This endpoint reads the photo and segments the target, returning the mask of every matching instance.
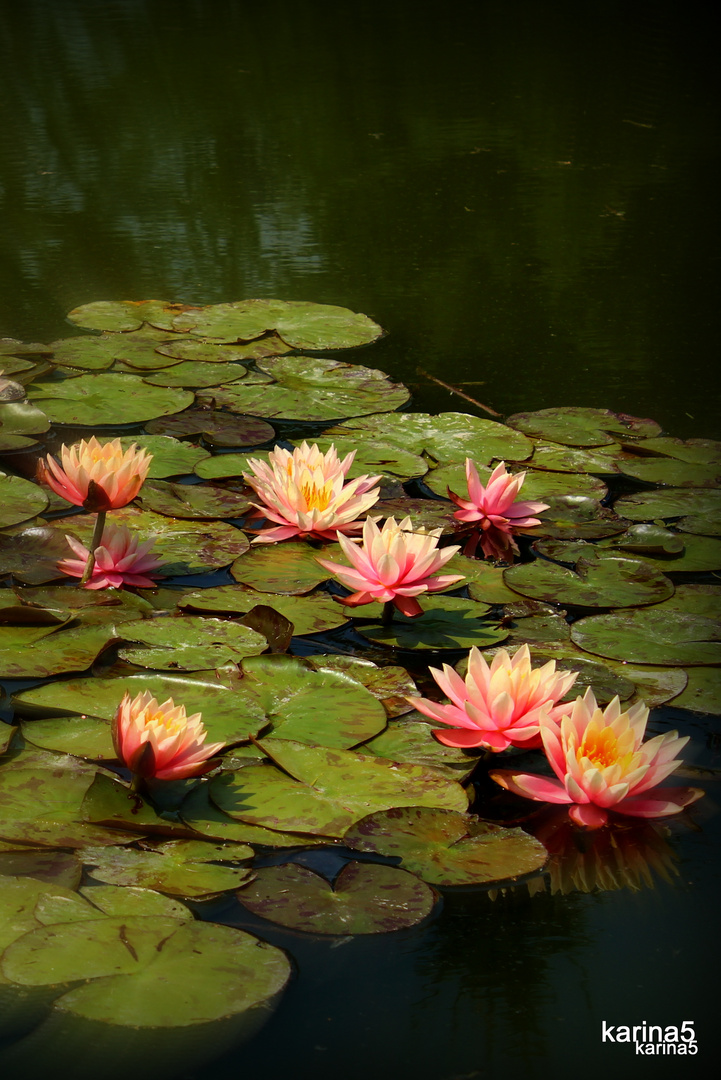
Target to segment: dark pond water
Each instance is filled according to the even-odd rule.
[[[713,27],[705,5],[668,2],[416,2],[144,0],[1,0],[0,5],[0,206],[0,335],[45,342],[67,335],[66,311],[90,300],[152,298],[201,303],[265,296],[340,304],[368,313],[390,332],[360,358],[412,386],[414,409],[479,411],[429,380],[435,375],[503,414],[558,405],[590,405],[656,418],[673,436],[718,438],[719,100]],[[693,819],[669,827],[679,875],[652,888],[547,896],[453,896],[430,926],[365,940],[320,942],[278,932],[271,937],[294,955],[298,974],[278,1012],[254,1042],[183,1080],[230,1080],[240,1075],[451,1080],[497,1077],[515,1069],[525,1076],[635,1076],[641,1067],[631,1047],[601,1044],[601,1024],[695,1024],[700,1051],[694,1059],[654,1059],[649,1076],[707,1075],[716,1037],[716,908],[719,886],[717,801],[711,784]],[[673,725],[692,738],[684,757],[698,767],[719,765],[718,722],[667,708],[655,716],[657,731]],[[235,923],[239,909],[222,906],[208,914]]]

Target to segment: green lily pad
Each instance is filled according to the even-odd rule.
[[[86,371],[97,371],[109,369],[118,355],[118,337],[94,337],[79,336],[52,342],[53,358],[54,364]]]
[[[679,708],[702,714],[717,715],[721,714],[721,668],[712,666],[708,667],[698,666],[688,669],[686,686],[672,701],[673,706]]]
[[[444,566],[444,572],[451,574],[463,574],[471,598],[487,605],[517,603],[520,596],[504,583],[503,569],[481,559],[470,558],[458,553]]]
[[[454,779],[462,783],[468,778],[480,759],[472,754],[443,744],[434,739],[432,733],[434,725],[418,712],[414,710],[401,720],[391,724],[382,732],[358,749],[362,752],[394,761],[420,765],[437,771],[449,779]]]
[[[393,517],[398,521],[410,516],[416,529],[421,530],[432,530],[441,529],[441,535],[448,536],[456,533],[457,523],[453,516],[454,505],[448,500],[439,501],[431,498],[413,498],[403,495],[392,498],[382,498],[371,508],[370,516],[375,517],[379,516],[383,519]]]
[[[235,382],[247,376],[247,367],[236,363],[210,363],[199,361],[184,361],[144,377],[144,382],[152,386],[206,388]]]
[[[343,843],[357,850],[370,851],[390,857],[400,857],[402,866],[431,884],[443,886],[472,885],[518,877],[542,869],[547,859],[547,851],[540,842],[518,828],[508,829],[465,815],[444,810],[412,806],[393,811],[375,812],[359,822],[346,833]]]
[[[630,527],[621,535],[609,541],[608,547],[620,549],[641,555],[677,555],[684,551],[684,541],[681,536],[655,523],[642,523]]]
[[[638,554],[638,558],[642,560],[650,566],[667,573],[690,573],[721,570],[721,539],[708,536],[699,536],[684,532],[683,539],[683,550],[678,553],[671,553],[664,555]],[[598,546],[601,550],[614,544],[620,546],[624,541],[624,535],[612,540],[601,540]]]
[[[601,504],[595,496],[572,494],[561,496],[546,493],[544,499],[548,504],[548,508],[540,516],[540,525],[534,528],[533,535],[538,535],[562,538],[577,538],[594,539],[620,534],[627,528],[628,521],[618,517],[614,510]]]
[[[703,515],[699,514],[688,515],[677,522],[676,526],[681,532],[690,533],[706,536],[721,536],[721,510]]]
[[[246,613],[260,603],[267,603],[292,623],[297,636],[323,632],[348,623],[350,609],[336,602],[326,593],[298,596],[273,595],[272,602],[267,595],[240,584],[214,587],[184,594],[179,606],[194,611]]]
[[[370,661],[359,657],[331,654],[305,658],[311,667],[318,671],[341,671],[366,687],[383,705],[387,715],[393,717],[409,712],[411,708],[406,701],[406,695],[417,695],[417,688],[409,673],[402,667],[389,665],[380,667]]]
[[[181,840],[164,846],[162,852],[133,850],[128,848],[86,848],[81,853],[84,862],[90,866],[93,877],[110,884],[132,886],[151,889],[175,896],[194,898],[206,896],[242,886],[254,876],[249,869],[218,865],[186,856]],[[210,857],[221,858],[221,854],[217,851]],[[247,850],[252,856],[252,848]]]
[[[238,894],[239,901],[255,914],[286,927],[309,933],[338,935],[384,933],[416,925],[429,915],[436,901],[434,891],[412,874],[381,864],[351,862],[344,867],[332,885],[318,874],[301,865],[291,863],[266,867],[258,870],[254,881]]]
[[[641,700],[650,708],[663,704],[676,698],[687,684],[687,673],[679,668],[633,664],[623,661],[616,661],[606,658],[598,659],[609,671],[635,683],[636,691],[628,701],[629,705]]]
[[[256,299],[222,304],[215,304],[178,316],[174,321],[175,330],[188,330],[194,336],[222,342],[248,341],[262,336],[268,331],[274,331],[290,348],[318,350],[338,349],[370,344],[383,334],[382,328],[366,316],[341,307],[307,302]]]
[[[70,322],[85,329],[120,332],[135,330],[141,327],[144,320],[141,313],[141,305],[133,302],[95,301],[78,307],[69,312],[67,317]]]
[[[149,386],[142,380],[129,374],[96,373],[62,381],[35,382],[27,391],[32,402],[39,406],[53,423],[89,426],[137,423],[184,409],[192,403],[194,395],[188,391]]]
[[[660,434],[661,428],[655,421],[614,413],[609,410],[579,407],[559,407],[531,412],[517,413],[507,418],[507,424],[529,435],[560,444],[582,447],[591,447],[611,444],[620,440],[611,436],[622,435],[626,438],[643,438],[654,437]]]
[[[109,723],[93,717],[73,715],[21,722],[21,730],[24,738],[35,746],[54,751],[94,759],[116,759]]]
[[[327,580],[330,575],[317,561],[318,554],[330,559],[335,556],[327,553],[325,548],[321,551],[302,542],[287,541],[281,544],[256,545],[233,563],[230,569],[233,577],[238,581],[261,592],[288,595],[297,595],[308,593],[321,582]]]
[[[181,618],[169,616],[124,623],[121,634],[126,641],[141,644],[122,647],[119,651],[120,658],[145,668],[185,671],[211,669],[226,664],[239,663],[245,657],[262,653],[267,647],[267,641],[263,636],[246,626],[219,619],[185,616]]]
[[[662,610],[651,607],[593,616],[578,620],[571,628],[571,639],[585,651],[616,659],[639,663],[686,666],[707,665],[721,663],[721,627],[717,621],[700,616]]]
[[[224,772],[209,782],[211,799],[230,816],[275,829],[339,837],[356,821],[372,811],[407,805],[441,806],[463,811],[468,803],[466,793],[460,785],[420,766],[391,762],[346,750],[329,749],[276,739],[260,744],[282,770],[266,765],[250,765],[232,773]]]
[[[242,473],[249,470],[248,457],[256,456],[256,452],[250,453],[222,453],[205,457],[197,463],[195,470],[196,474],[205,480],[226,479],[236,479],[242,482]],[[255,493],[248,490],[250,498],[255,498]]]
[[[44,433],[50,426],[50,421],[44,412],[32,404],[22,401],[0,402],[0,431],[3,437],[12,436],[24,436]]]
[[[534,469],[562,472],[573,472],[590,473],[598,475],[611,475],[618,472],[617,465],[618,459],[627,454],[619,444],[613,443],[605,447],[591,448],[576,447],[551,443],[538,442],[535,446],[532,459],[529,463]]]
[[[221,839],[273,847],[294,848],[321,845],[327,842],[323,837],[311,837],[307,835],[282,832],[234,819],[222,811],[210,801],[207,784],[199,784],[185,798],[180,809],[181,819],[197,833],[210,839]]]
[[[510,588],[523,595],[544,601],[588,607],[624,607],[658,603],[673,594],[674,586],[661,572],[650,567],[643,561],[622,556],[608,556],[601,554],[579,559],[574,570],[549,561],[539,559],[527,564],[518,564],[504,570],[504,581]]]
[[[122,436],[120,440],[123,450],[127,450],[134,443],[140,449],[144,449],[153,456],[148,475],[150,479],[161,479],[173,476],[193,473],[196,464],[206,456],[207,451],[200,447],[188,444],[171,437],[158,435]]]
[[[269,424],[255,416],[244,416],[212,409],[194,409],[179,414],[159,418],[146,424],[146,430],[152,434],[176,436],[201,436],[213,446],[255,446],[268,441],[275,436],[275,429]]]
[[[24,343],[16,339],[8,337],[0,338],[0,354],[3,358],[2,365],[5,370],[10,369],[5,367],[6,363],[5,357],[12,358],[26,356],[42,356],[51,354],[52,350],[50,346],[40,343]]]
[[[143,486],[138,499],[143,508],[169,517],[185,519],[217,519],[241,517],[250,509],[250,503],[247,498],[223,487],[206,485],[170,483],[161,481],[149,481]]]
[[[690,463],[721,465],[721,442],[707,439],[690,439],[685,441],[667,436],[645,439],[634,446],[634,450],[643,454],[659,454]]]
[[[424,453],[441,465],[448,463],[464,463],[465,457],[471,457],[477,465],[489,465],[494,460],[522,461],[531,456],[534,444],[523,435],[502,424],[461,413],[448,412],[435,415],[424,413],[403,413],[391,416],[383,414],[355,419],[326,431],[326,435],[340,435],[364,441],[388,443],[403,449],[412,447],[415,454]]]
[[[434,595],[420,597],[423,615],[411,619],[395,611],[390,625],[357,623],[357,629],[364,637],[383,644],[405,649],[454,649],[469,648],[475,645],[482,648],[504,641],[509,631],[500,627],[497,618],[483,618],[489,609],[487,605],[457,597]],[[352,610],[356,616],[362,616],[364,608],[356,608]]]
[[[85,626],[71,628],[59,627],[16,627],[0,626],[0,670],[5,678],[47,678],[53,675],[87,670],[109,644],[120,638],[120,634],[111,621],[103,625]]]
[[[675,590],[674,595],[663,603],[663,607],[658,609],[667,612],[676,611],[688,614],[700,615],[713,619],[721,619],[721,586],[710,584],[677,584]]]
[[[375,413],[381,410],[394,411],[407,402],[410,394],[402,384],[393,384],[385,373],[361,365],[305,356],[267,358],[258,362],[258,367],[274,379],[274,383],[248,386],[242,383],[225,388],[219,388],[211,392],[217,406],[229,408],[235,412],[273,418],[312,420],[320,421]],[[202,401],[211,391],[197,395]]]
[[[721,464],[700,464],[668,458],[654,458],[642,457],[636,461],[626,460],[619,464],[619,472],[638,480],[670,487],[716,488],[721,486]]]
[[[524,610],[525,605],[516,604],[505,608],[503,624],[508,634],[504,645],[509,646],[516,644],[540,645],[544,648],[553,647],[564,647],[570,639],[570,629],[564,614],[559,612],[531,610],[527,615]],[[528,603],[534,605],[534,600]]]
[[[0,473],[0,530],[34,517],[43,512],[48,503],[48,499],[44,491],[35,484],[21,478]]]
[[[63,886],[71,890],[79,887],[82,877],[82,863],[74,854],[52,851],[0,852],[0,877],[14,876],[35,878],[42,881]]]
[[[607,486],[596,477],[585,474],[554,473],[531,470],[526,470],[526,477],[518,498],[524,500],[545,501],[552,496],[557,498],[585,496],[599,502],[607,493]],[[431,470],[424,478],[424,482],[436,495],[445,495],[448,489],[465,498],[467,497],[467,486],[464,462],[456,462]],[[487,483],[491,473],[490,467],[480,466],[478,470],[482,484]]]
[[[647,521],[651,519],[671,519],[692,514],[703,516],[708,514],[721,512],[721,491],[706,489],[672,489],[655,490],[623,496],[616,501],[615,507],[621,515],[635,521]]]
[[[158,892],[144,888],[129,886],[122,887],[106,884],[94,884],[86,886],[80,890],[81,895],[92,905],[91,917],[97,918],[97,911],[112,917],[137,916],[164,916],[190,922],[194,916],[185,905]]]
[[[325,453],[333,444],[341,458],[355,449],[355,457],[347,475],[350,480],[362,475],[374,475],[378,474],[406,480],[415,477],[421,477],[426,473],[428,466],[427,460],[409,449],[380,440],[367,440],[360,441],[355,437],[336,436],[335,438],[318,438],[316,441],[321,451]]]
[[[186,339],[179,337],[175,340],[169,341],[158,347],[159,353],[182,360],[207,363],[226,363],[234,361],[249,361],[261,359],[268,356],[282,355],[291,350],[276,334],[269,334],[246,344],[220,344],[194,339]]]

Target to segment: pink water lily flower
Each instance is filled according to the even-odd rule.
[[[490,666],[477,647],[470,650],[465,681],[450,665],[444,664],[442,671],[430,667],[433,678],[451,702],[444,704],[422,698],[408,697],[408,701],[422,713],[457,730],[440,729],[432,732],[442,744],[459,748],[483,747],[496,753],[512,746],[530,748],[541,745],[540,724],[543,717],[555,723],[572,710],[572,703],[556,704],[573,685],[578,672],[557,672],[555,660],[551,660],[541,667],[532,668],[529,647],[525,643],[512,657],[503,649],[496,654]]]
[[[200,712],[187,717],[185,706],[175,704],[171,698],[160,705],[149,691],[143,691],[133,698],[126,692],[117,710],[112,727],[113,744],[118,758],[138,777],[177,780],[200,775],[212,769],[215,763],[208,759],[224,747],[224,743],[204,744],[207,736]]]
[[[277,527],[264,530],[255,538],[254,543],[276,542],[292,537],[334,539],[341,533],[359,532],[362,523],[356,520],[376,503],[380,490],[375,486],[382,477],[364,475],[346,483],[345,479],[355,457],[355,450],[340,460],[333,444],[325,454],[320,451],[317,444],[310,446],[305,441],[291,452],[278,446],[270,452],[268,462],[253,458],[247,460],[252,473],[243,473],[244,478],[262,501],[254,504],[269,520],[277,523]]]
[[[162,559],[149,553],[155,542],[153,538],[141,544],[137,536],[133,535],[126,526],[118,526],[110,522],[105,525],[100,546],[95,549],[95,561],[90,578],[83,586],[89,589],[120,588],[124,585],[145,588],[155,587],[154,575],[164,564]],[[77,557],[62,559],[57,568],[68,576],[82,578],[90,553],[86,547],[73,537],[66,535],[66,540]]]
[[[342,598],[342,603],[351,606],[363,605],[375,601],[393,604],[399,611],[412,618],[423,613],[417,598],[422,594],[445,589],[463,579],[463,575],[441,575],[437,573],[459,549],[458,545],[438,549],[439,529],[424,533],[412,531],[411,519],[407,517],[398,524],[393,517],[386,519],[382,529],[377,528],[377,519],[367,518],[363,527],[362,543],[338,535],[338,541],[351,567],[320,558],[316,560],[353,591],[352,595]]]
[[[70,447],[61,446],[61,465],[50,455],[38,464],[38,479],[48,484],[56,494],[74,504],[96,512],[123,507],[133,500],[147,477],[152,458],[144,449],[138,450],[135,443],[124,452],[119,438],[104,444],[92,437]]]
[[[513,529],[526,528],[541,524],[540,520],[531,515],[548,509],[548,505],[541,502],[517,501],[517,496],[525,480],[526,472],[511,475],[506,472],[505,462],[501,461],[492,472],[486,487],[481,483],[476,466],[470,458],[466,458],[465,465],[469,499],[462,498],[448,489],[449,498],[459,507],[454,513],[454,517],[462,522],[474,525],[479,529],[482,551],[486,557],[501,558],[512,552],[518,553],[518,548],[513,537]],[[474,554],[477,538],[474,544],[466,547],[466,554]]]
[[[540,728],[545,752],[557,779],[499,769],[490,774],[502,787],[536,801],[569,804],[569,816],[579,825],[594,829],[606,824],[610,810],[633,817],[652,818],[674,814],[703,795],[700,789],[669,787],[651,791],[682,763],[673,756],[688,742],[688,737],[678,738],[676,731],[660,735],[642,743],[650,710],[642,701],[623,712],[617,696],[603,711],[598,706],[590,687],[583,698],[576,698],[570,715],[563,718],[559,725],[549,718],[541,717]]]

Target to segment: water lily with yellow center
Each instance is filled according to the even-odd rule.
[[[224,743],[204,744],[207,735],[200,712],[187,717],[184,705],[175,705],[172,697],[160,705],[149,691],[143,691],[133,698],[126,692],[117,710],[112,727],[112,737],[117,756],[131,771],[136,779],[152,777],[163,780],[177,780],[200,775],[214,767],[211,757],[224,747]]]
[[[431,667],[430,671],[437,684],[449,699],[450,703],[438,703],[426,698],[408,697],[408,701],[422,713],[451,727],[433,731],[436,738],[445,745],[460,748],[482,747],[495,752],[503,751],[511,745],[524,748],[541,746],[540,721],[545,716],[556,722],[571,711],[572,703],[557,704],[572,686],[577,676],[577,672],[557,672],[554,659],[540,667],[532,668],[529,646],[525,644],[511,657],[503,648],[495,655],[490,666],[477,647],[470,650],[465,681],[450,665],[444,664],[442,671]]]
[[[245,480],[255,491],[262,502],[253,504],[267,519],[276,523],[276,527],[265,529],[254,539],[256,543],[275,542],[293,537],[306,538],[335,539],[340,534],[358,532],[362,526],[358,518],[372,507],[380,495],[376,486],[381,477],[364,475],[346,483],[346,477],[355,457],[355,450],[340,460],[333,444],[324,454],[315,443],[310,447],[305,441],[291,452],[279,446],[269,453],[267,462],[254,458],[247,460],[252,472],[243,474]]]
[[[583,698],[577,698],[570,713],[557,724],[549,717],[541,717],[540,732],[546,755],[557,779],[506,770],[496,770],[490,774],[501,786],[529,799],[552,803],[569,804],[569,816],[579,825],[595,829],[607,823],[609,811],[635,817],[652,818],[674,814],[703,795],[700,789],[676,787],[653,789],[682,763],[674,756],[688,742],[688,737],[679,738],[676,732],[665,733],[643,742],[649,711],[642,701],[623,712],[617,696],[603,711],[598,706],[590,687]]]
[[[48,484],[56,494],[73,504],[95,512],[123,507],[133,500],[147,477],[152,458],[144,449],[138,450],[135,443],[124,452],[119,439],[102,444],[94,437],[69,447],[62,445],[60,452],[61,464],[51,455],[38,463],[38,479]]]

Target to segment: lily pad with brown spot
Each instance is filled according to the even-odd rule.
[[[158,347],[159,353],[181,360],[208,363],[227,363],[235,361],[243,361],[248,362],[270,356],[283,355],[291,350],[277,335],[271,333],[245,344],[221,344],[178,336],[173,340],[167,342]]]
[[[144,382],[151,386],[202,388],[213,387],[235,382],[247,376],[247,367],[236,363],[210,363],[199,361],[184,361],[150,375],[144,376]]]
[[[226,664],[239,664],[245,657],[262,653],[267,647],[267,641],[262,635],[239,623],[218,619],[187,616],[180,618],[172,616],[123,623],[122,635],[127,644],[119,649],[119,657],[140,667],[158,670],[196,671],[222,667]]]
[[[504,571],[504,581],[514,591],[541,601],[587,607],[631,607],[657,603],[672,595],[674,590],[672,582],[661,573],[640,560],[623,556],[589,553],[589,557],[579,558],[574,570],[543,559],[510,567]]]
[[[614,659],[644,664],[669,665],[685,667],[721,663],[721,626],[717,620],[699,616],[649,607],[633,609],[588,617],[575,622],[571,628],[572,640],[585,651]]]
[[[323,632],[348,623],[350,610],[332,599],[327,592],[301,596],[287,596],[275,594],[271,597],[241,584],[208,588],[185,594],[179,606],[193,611],[228,612],[244,614],[260,603],[268,604],[293,623],[295,635],[305,635]]]
[[[254,446],[267,442],[275,436],[275,429],[269,424],[255,416],[246,416],[209,409],[194,409],[186,412],[157,419],[146,424],[146,431],[152,434],[170,435],[180,438],[187,436],[201,436],[213,446]]]
[[[309,592],[321,582],[328,580],[330,573],[318,563],[317,557],[334,558],[336,550],[340,552],[339,545],[333,545],[331,550],[325,547],[321,550],[300,541],[287,541],[281,544],[255,545],[231,565],[231,573],[235,580],[261,592],[288,595],[301,595]]]
[[[561,444],[582,447],[592,447],[619,443],[619,436],[629,439],[651,438],[660,434],[661,428],[655,421],[612,412],[602,409],[567,406],[514,414],[506,419],[508,424],[530,436]]]
[[[250,508],[250,502],[246,497],[228,489],[218,486],[194,484],[183,484],[159,481],[149,481],[144,484],[138,499],[143,508],[172,518],[191,519],[224,519],[241,517],[247,513]]]

